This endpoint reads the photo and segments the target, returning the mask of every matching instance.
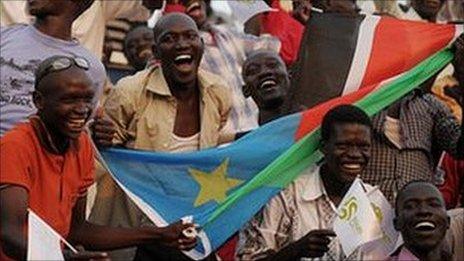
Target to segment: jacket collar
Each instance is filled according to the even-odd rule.
[[[145,85],[147,90],[161,96],[173,97],[163,73],[161,66],[156,66],[151,68],[143,84]],[[198,79],[201,97],[202,101],[204,99],[204,95],[208,88],[214,84],[207,76],[207,73],[201,69],[198,69]]]

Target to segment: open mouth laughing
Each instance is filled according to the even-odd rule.
[[[69,130],[74,133],[80,133],[84,128],[86,123],[86,119],[84,118],[69,118],[71,119],[67,119],[66,124]]]
[[[176,56],[176,58],[174,60],[174,64],[177,70],[178,70],[181,72],[189,72],[193,70],[193,60],[194,62],[192,55],[188,54],[183,54]]]

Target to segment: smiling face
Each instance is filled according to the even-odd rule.
[[[275,53],[263,51],[249,57],[243,67],[243,71],[242,73],[245,84],[243,93],[251,95],[254,100],[260,109],[275,109],[281,106],[285,100],[290,83],[285,65],[281,58]]]
[[[424,182],[416,182],[408,185],[400,192],[397,198],[396,209],[397,216],[394,220],[395,227],[402,235],[407,248],[414,251],[430,251],[439,246],[442,241],[449,226],[449,218],[447,215],[443,199],[437,188],[432,184]]]
[[[193,20],[184,14],[174,13],[165,16],[160,20],[154,30],[155,34],[155,42],[154,49],[155,57],[160,60],[164,75],[169,80],[167,81],[183,84],[191,83],[192,81],[196,81],[198,69],[203,52],[203,44],[198,33],[198,30]]]
[[[77,139],[83,130],[92,113],[96,103],[94,98],[95,94],[95,90],[88,74],[82,69],[73,66],[68,69],[61,71],[50,73],[41,80],[39,91],[34,92],[34,103],[38,110],[38,114],[56,140],[62,141],[72,139]]]
[[[152,30],[145,26],[139,26],[130,31],[126,36],[124,44],[124,52],[129,62],[137,71],[141,70],[145,68],[146,64],[153,56],[152,48],[154,43],[154,36]]]
[[[331,173],[332,177],[340,183],[351,184],[358,175],[360,175],[370,159],[371,133],[370,127],[359,123],[349,123],[339,122],[332,125],[329,138],[323,142],[322,150],[329,173]]]

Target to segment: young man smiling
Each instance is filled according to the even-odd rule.
[[[310,167],[284,190],[272,199],[258,215],[241,231],[237,258],[241,260],[294,260],[306,257],[311,258],[321,258],[325,260],[359,260],[363,258],[363,253],[357,251],[348,257],[344,256],[337,238],[331,239],[336,236],[332,229],[337,207],[355,179],[365,167],[370,157],[371,133],[372,124],[369,118],[362,110],[350,105],[343,105],[334,108],[325,115],[321,126],[322,145],[321,150],[324,155],[324,162],[319,166]],[[366,189],[370,192],[373,188],[365,183]]]
[[[199,36],[198,29],[194,21],[189,17],[180,13],[173,13],[164,16],[158,21],[154,29],[154,39],[153,52],[160,65],[143,70],[134,75],[121,79],[110,94],[104,106],[106,112],[116,125],[116,137],[113,144],[129,148],[154,151],[175,152],[193,151],[213,147],[219,144],[222,131],[229,115],[230,103],[227,89],[220,84],[221,80],[214,75],[198,69],[203,52],[203,44]],[[124,194],[109,177],[104,183],[98,185],[103,188],[99,192],[91,219],[99,223],[125,227],[138,227],[144,223],[145,217],[141,212]],[[171,255],[164,249],[150,257],[162,258],[160,254]],[[132,254],[128,252],[124,259],[130,259]]]
[[[249,55],[243,66],[242,75],[245,84],[243,87],[243,92],[245,97],[251,96],[259,108],[259,125],[262,125],[268,122],[283,116],[287,113],[285,105],[288,100],[287,94],[290,86],[290,81],[285,63],[280,56],[276,52],[263,50],[253,52]]]
[[[390,260],[426,261],[439,260],[447,261],[451,259],[450,253],[445,252],[443,244],[446,232],[450,224],[450,219],[446,211],[444,201],[438,189],[431,183],[424,181],[414,181],[405,185],[399,193],[396,199],[394,226],[396,230],[400,231],[404,241],[404,245],[393,254]]]
[[[183,230],[194,225],[179,222],[164,228],[155,227],[133,229],[102,227],[85,221],[86,195],[88,187],[94,182],[94,155],[90,140],[84,130],[95,106],[95,89],[88,73],[89,64],[85,59],[62,56],[53,56],[40,64],[36,72],[35,90],[33,94],[34,103],[37,108],[37,114],[31,117],[28,122],[19,125],[0,139],[0,204],[0,260],[11,258],[21,260],[26,259],[27,245],[27,208],[31,209],[43,219],[61,235],[72,243],[94,250],[106,250],[131,246],[138,244],[151,244],[156,243],[181,249],[190,249],[196,244],[195,240],[182,235]],[[103,258],[107,255],[103,253],[88,253],[84,256],[78,254],[75,258]]]

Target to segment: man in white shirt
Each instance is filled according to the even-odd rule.
[[[322,138],[321,149],[324,155],[324,162],[319,166],[310,167],[284,190],[272,199],[258,215],[241,231],[237,258],[241,260],[256,260],[260,259],[273,260],[293,260],[303,258],[321,258],[325,260],[341,260],[345,259],[356,260],[362,259],[362,254],[358,251],[347,257],[342,250],[336,235],[332,230],[337,206],[347,192],[355,178],[362,172],[370,157],[371,133],[372,123],[368,116],[360,109],[350,105],[342,105],[333,109],[326,114],[322,122],[321,133]],[[369,194],[373,187],[365,184]]]

